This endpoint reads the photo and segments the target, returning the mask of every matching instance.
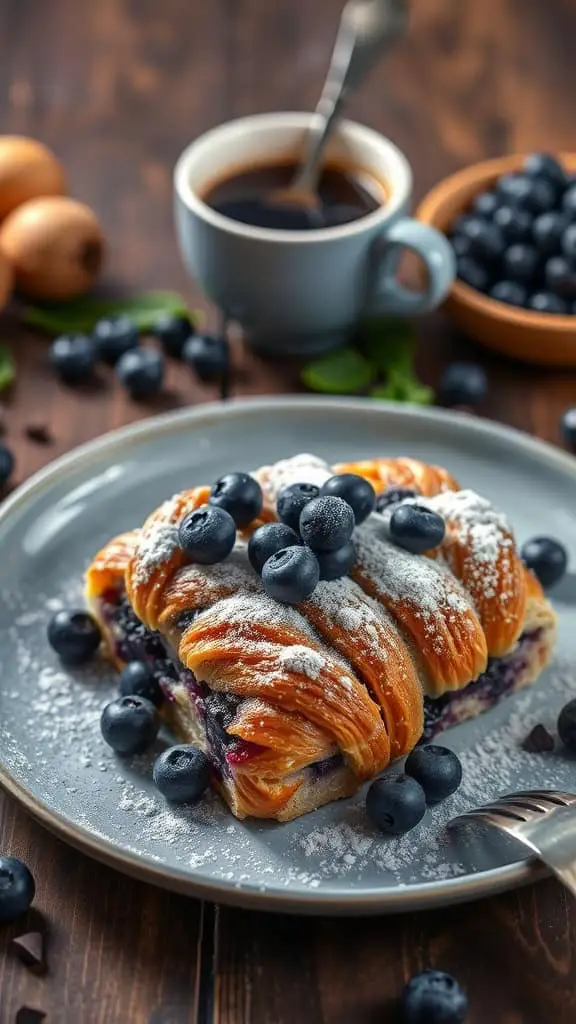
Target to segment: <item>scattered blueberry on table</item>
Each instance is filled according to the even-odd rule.
[[[101,633],[98,625],[92,616],[84,610],[68,610],[64,609],[55,613],[48,624],[47,635],[50,646],[60,657],[62,661],[70,665],[78,665],[88,662],[95,654],[101,644]]]
[[[149,700],[158,708],[163,702],[163,695],[161,687],[152,666],[143,661],[133,660],[126,664],[119,677],[119,691],[121,696],[141,696]]]
[[[225,509],[232,517],[238,527],[246,526],[258,517],[262,509],[263,503],[262,489],[256,480],[249,474],[242,472],[232,472],[224,475],[215,482],[211,489],[209,500],[210,505]]]
[[[182,357],[185,363],[193,370],[200,381],[204,383],[212,383],[220,380],[229,372],[230,360],[229,346],[226,338],[222,337],[206,335],[193,335],[185,341],[182,350]]]
[[[416,780],[405,774],[391,779],[378,779],[370,785],[366,798],[366,810],[369,818],[375,827],[385,834],[400,835],[412,830],[422,819],[426,810],[426,800],[424,791]]]
[[[281,550],[272,555],[265,563],[262,570],[262,582],[266,593],[275,600],[287,604],[298,604],[311,596],[319,582],[320,572],[318,561],[314,552],[307,547],[299,546],[292,546]]]
[[[32,874],[26,865],[18,858],[7,856],[0,856],[0,923],[10,923],[26,913],[33,901],[35,894],[35,884]]]
[[[443,542],[446,527],[444,519],[437,513],[421,505],[410,503],[399,503],[392,513],[388,525],[390,539],[397,545],[414,554],[420,554],[433,549]]]
[[[6,486],[13,472],[15,463],[14,455],[8,447],[4,443],[0,442],[0,487]]]
[[[162,752],[156,760],[153,769],[153,780],[160,793],[169,801],[178,803],[183,802],[196,802],[204,793],[210,784],[211,772],[210,761],[202,751],[192,745],[175,745]]]
[[[209,565],[223,561],[232,551],[236,538],[236,525],[228,510],[214,505],[204,505],[185,516],[179,525],[178,538],[180,547],[194,563]]]
[[[576,449],[576,406],[574,406],[569,408],[563,413],[560,426],[562,437],[566,445],[572,448]]]
[[[151,745],[158,734],[160,722],[156,709],[152,702],[142,697],[132,695],[118,698],[105,706],[102,712],[100,723],[102,735],[106,743],[118,754],[124,756],[131,756],[145,752]]]
[[[444,369],[438,385],[437,396],[441,404],[448,406],[475,406],[481,403],[486,397],[488,386],[486,373],[480,364],[473,363],[455,362],[450,364]]]
[[[181,315],[177,316],[169,313],[163,313],[155,322],[150,333],[160,341],[167,356],[178,359],[182,358],[184,345],[194,333],[194,329],[188,317]]]
[[[405,987],[402,998],[403,1024],[461,1024],[465,1021],[468,1008],[468,1000],[462,988],[451,975],[435,970],[427,970],[413,977]]]
[[[98,357],[104,362],[114,366],[125,353],[139,347],[140,337],[138,329],[132,320],[125,315],[106,317],[96,323],[92,336],[95,343]]]
[[[92,377],[97,361],[97,349],[94,340],[87,335],[78,333],[61,335],[53,340],[50,351],[50,359],[53,367],[61,380],[68,384],[74,384],[84,382]]]
[[[505,304],[552,315],[567,315],[573,312],[572,303],[576,302],[576,186],[571,175],[565,171],[558,160],[549,154],[534,153],[527,156],[521,170],[501,175],[492,188],[477,195],[468,209],[456,217],[449,235],[457,260],[457,276],[467,285]]]
[[[462,778],[462,767],[459,759],[453,751],[443,746],[432,744],[427,744],[416,747],[407,758],[405,765],[405,773],[418,781],[424,791],[427,803],[432,804],[438,803],[452,794],[459,788]]]
[[[377,496],[376,503],[376,511],[380,513],[384,512],[389,506],[400,503],[408,499],[413,499],[417,497],[416,491],[407,487],[397,486],[391,486]]]
[[[116,364],[116,374],[120,382],[124,385],[133,400],[141,400],[151,398],[161,391],[164,375],[164,361],[161,354],[157,350],[149,348],[137,348],[126,352],[121,356]]]
[[[521,548],[521,557],[524,562],[532,571],[545,589],[557,583],[565,574],[568,561],[568,556],[565,548],[561,543],[550,537],[538,536],[527,541]]]

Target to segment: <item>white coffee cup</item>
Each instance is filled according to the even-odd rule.
[[[288,161],[300,155],[313,114],[282,112],[251,116],[228,122],[200,136],[181,154],[174,172],[176,226],[184,263],[209,297],[228,318],[240,322],[253,346],[271,353],[312,354],[342,344],[366,315],[413,315],[431,310],[443,300],[455,276],[454,253],[443,234],[408,217],[412,190],[412,173],[407,159],[394,144],[370,128],[344,120],[327,149],[327,158],[355,165],[387,184],[388,200],[374,212],[340,226],[304,231],[277,230],[247,225],[231,219],[212,209],[201,197],[210,185],[235,171],[264,163]],[[426,265],[428,282],[422,292],[411,291],[402,286],[395,276],[401,249],[414,251]]]

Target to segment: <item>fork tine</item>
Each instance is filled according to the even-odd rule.
[[[505,830],[513,828],[525,820],[519,817],[514,814],[503,812],[503,809],[495,805],[489,807],[474,809],[464,812],[453,819],[448,824],[448,828],[461,824],[472,822],[482,822],[488,824],[497,826]]]
[[[513,799],[526,797],[538,800],[544,800],[557,806],[570,806],[576,803],[576,794],[566,793],[567,792],[548,790],[527,790],[509,795]]]

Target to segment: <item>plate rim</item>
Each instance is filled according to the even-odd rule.
[[[548,874],[545,870],[526,860],[481,872],[407,886],[367,888],[359,892],[333,890],[330,885],[298,894],[289,889],[270,889],[218,879],[197,879],[194,870],[156,864],[150,859],[144,859],[135,851],[120,849],[116,844],[52,810],[0,762],[0,786],[46,828],[80,851],[118,870],[144,881],[198,898],[254,909],[301,914],[367,915],[410,911],[469,901],[527,884]],[[400,420],[410,419],[443,424],[502,441],[576,480],[576,458],[544,441],[515,428],[460,412],[357,398],[282,395],[233,400],[229,403],[211,402],[150,417],[110,431],[63,454],[38,471],[18,487],[0,506],[0,526],[39,492],[49,487],[76,468],[120,444],[129,444],[179,430],[188,424],[195,425],[272,409],[285,412],[317,409],[347,410],[377,419],[381,414]]]

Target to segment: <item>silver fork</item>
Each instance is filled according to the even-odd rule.
[[[486,806],[465,812],[449,822],[448,828],[471,822],[482,822],[494,827],[521,842],[556,875],[561,882],[576,896],[576,795],[552,790],[546,791],[530,790],[508,795]]]

